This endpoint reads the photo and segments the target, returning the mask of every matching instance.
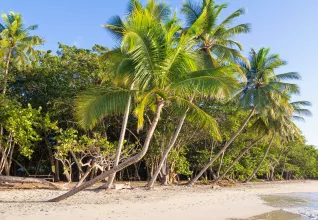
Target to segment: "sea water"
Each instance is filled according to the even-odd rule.
[[[290,193],[286,194],[277,194],[265,196],[261,196],[266,202],[268,205],[276,207],[281,209],[287,212],[289,212],[301,215],[302,216],[307,218],[305,219],[314,219],[318,220],[318,193]]]

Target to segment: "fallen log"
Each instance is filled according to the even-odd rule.
[[[64,189],[64,187],[58,185],[43,179],[32,178],[26,177],[22,177],[4,176],[0,175],[0,182],[17,183],[37,183],[45,185],[48,185],[56,189]]]

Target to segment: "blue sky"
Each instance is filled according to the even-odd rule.
[[[252,33],[241,36],[237,39],[244,45],[244,53],[247,54],[250,47],[257,49],[261,47],[271,47],[272,53],[279,53],[284,60],[288,61],[288,65],[278,71],[285,72],[296,71],[300,73],[302,77],[302,81],[298,82],[301,88],[301,95],[293,100],[307,100],[313,103],[311,109],[314,115],[313,117],[307,119],[305,123],[298,123],[309,143],[318,146],[318,133],[316,132],[318,121],[318,104],[317,100],[318,94],[318,75],[316,65],[318,61],[317,50],[318,52],[318,27],[317,23],[318,19],[318,0],[278,0],[233,0],[223,1],[219,0],[216,2],[225,2],[230,4],[224,15],[244,6],[247,14],[238,20],[239,23],[252,23]],[[96,0],[92,1],[76,0],[56,0],[52,1],[34,0],[23,1],[19,0],[1,1],[0,10],[2,12],[14,11],[22,14],[27,25],[38,24],[39,28],[36,32],[37,35],[44,37],[46,42],[44,48],[56,51],[58,42],[85,48],[90,48],[95,44],[111,47],[115,44],[110,37],[101,26],[113,15],[124,15],[126,8],[127,0]],[[182,0],[166,0],[174,10],[180,11]]]

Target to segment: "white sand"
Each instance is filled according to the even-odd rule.
[[[303,192],[318,192],[318,181],[293,181],[289,182],[257,183],[241,185],[232,188],[212,189],[208,186],[198,186],[191,188],[178,186],[168,187],[158,187],[157,189],[149,191],[141,188],[130,190],[125,190],[96,193],[91,191],[82,192],[60,203],[45,203],[41,202],[61,194],[64,191],[40,190],[18,190],[0,191],[0,220],[62,220],[66,219],[71,220],[103,220],[110,219],[115,220],[119,219],[132,220],[160,220],[164,219],[185,220],[219,220],[233,218],[244,218],[275,210],[274,208],[266,206],[258,196],[262,195],[278,193]]]

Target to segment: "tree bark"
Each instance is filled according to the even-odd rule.
[[[262,159],[258,165],[254,170],[252,174],[244,181],[246,183],[250,181],[254,176],[260,168],[262,164],[266,158],[269,151],[272,145],[275,135],[273,135],[269,144],[264,155]]]
[[[12,52],[13,48],[10,48],[8,52],[8,53],[5,63],[4,79],[3,89],[2,94],[5,95],[6,93],[8,81],[9,67],[10,61],[12,54]]]
[[[63,188],[55,184],[50,182],[43,179],[32,178],[26,177],[20,177],[4,176],[0,175],[0,182],[20,183],[38,183],[51,186],[57,189],[61,189]]]
[[[277,160],[275,160],[273,165],[271,166],[269,179],[270,181],[274,181],[275,179],[275,171],[276,167],[280,164],[280,162],[284,149],[285,148],[282,148],[278,157]]]
[[[163,166],[165,161],[167,158],[169,153],[174,145],[181,130],[186,117],[186,112],[181,118],[180,120],[177,128],[172,139],[170,141],[161,158],[158,166],[150,181],[148,182],[147,187],[149,188],[153,188],[154,184],[157,179],[159,173]]]
[[[131,99],[132,99],[131,94],[128,99],[128,102],[124,113],[122,125],[120,136],[117,147],[114,162],[114,167],[118,165],[119,164],[121,152],[125,136],[128,120],[129,115],[130,111]],[[108,180],[106,184],[101,187],[101,188],[105,188],[106,190],[111,188],[113,184],[113,182],[116,176],[116,172],[115,172],[108,177]],[[134,88],[133,87],[133,85],[132,85],[130,89]]]
[[[188,108],[180,120],[177,128],[174,134],[172,139],[170,141],[161,158],[158,166],[154,174],[149,182],[148,181],[147,187],[149,188],[153,188],[154,184],[157,179],[159,173],[164,164],[164,163],[167,159],[168,155],[175,143],[180,133],[188,112],[189,110]],[[189,100],[192,104],[193,98],[194,100],[194,95],[192,95]],[[167,183],[167,180],[163,180],[165,181],[161,181],[165,184]],[[167,178],[167,176],[162,177],[165,178]]]
[[[235,139],[242,131],[246,126],[248,122],[254,114],[255,112],[255,107],[253,107],[253,108],[250,112],[250,113],[247,117],[243,122],[239,129],[236,131],[230,139],[218,153],[212,158],[196,176],[189,181],[188,181],[187,185],[190,186],[194,184],[202,175],[213,163],[215,160],[219,158],[222,153],[226,151],[226,150]]]
[[[222,152],[222,157],[221,155],[220,161],[217,172],[217,177],[221,176],[220,175],[221,167],[222,169],[223,160],[225,152]]]
[[[164,105],[164,103],[160,101],[157,105],[156,113],[148,131],[147,134],[144,144],[141,151],[137,154],[136,155],[129,158],[123,162],[118,165],[94,178],[93,179],[82,184],[81,186],[74,188],[68,192],[64,194],[53,199],[49,200],[49,202],[58,202],[72,196],[81,191],[87,188],[104,179],[110,175],[123,169],[142,159],[148,150],[150,142],[154,133],[156,127],[160,118],[161,112]]]
[[[84,174],[82,167],[77,158],[75,154],[71,149],[70,152],[70,153],[74,160],[76,165],[78,168],[78,179],[79,181],[83,178],[82,177]]]
[[[215,180],[212,182],[215,184],[217,183],[225,177],[226,175],[232,168],[246,153],[256,144],[262,139],[266,136],[265,135],[261,137],[253,142],[244,150],[240,153],[240,154],[232,163],[221,176],[220,176]]]
[[[284,162],[281,174],[281,177],[284,178],[283,175],[285,171],[286,164],[288,155],[289,152],[287,150],[286,156],[285,154]]]
[[[55,159],[55,171],[54,180],[55,182],[59,182],[60,180],[60,175],[59,172],[60,174],[59,170],[60,172],[59,168],[60,170],[59,165],[59,160]]]

